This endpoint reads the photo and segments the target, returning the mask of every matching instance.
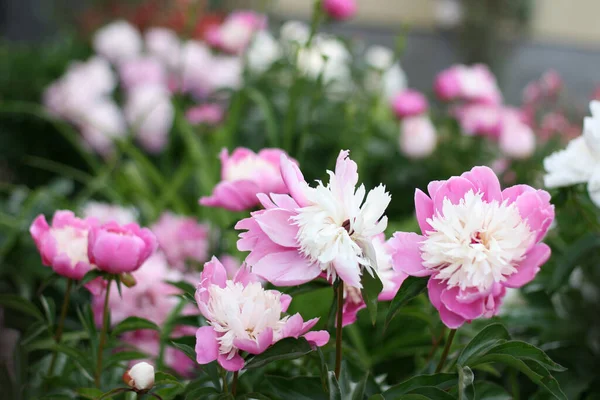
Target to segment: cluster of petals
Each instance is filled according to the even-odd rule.
[[[545,158],[544,163],[546,174],[544,178],[545,186],[549,188],[563,187],[586,183],[590,198],[600,208],[600,101],[591,101],[590,106],[592,117],[584,118],[584,126],[582,135],[570,141],[565,149],[559,151]]]
[[[290,296],[275,290],[265,290],[255,276],[245,267],[239,270],[233,280],[228,280],[225,269],[218,259],[214,258],[205,265],[195,296],[200,312],[206,319],[209,325],[201,327],[196,331],[196,354],[198,364],[207,364],[216,360],[224,368],[229,371],[238,371],[244,367],[245,362],[240,352],[244,351],[250,354],[260,354],[279,340],[290,337],[296,338],[305,337],[313,346],[323,346],[329,341],[329,334],[325,331],[309,331],[318,322],[318,318],[304,322],[299,313],[289,316],[283,316],[292,300]]]
[[[224,208],[233,211],[239,211],[251,209],[259,204],[257,193],[275,193],[282,194],[289,193],[280,173],[280,167],[281,157],[287,154],[281,149],[264,149],[257,153],[242,147],[237,147],[230,156],[226,148],[220,152],[221,168],[221,181],[213,190],[211,196],[200,198],[200,204],[204,206]]]
[[[356,14],[357,10],[357,5],[356,0],[324,0],[322,3],[323,10],[327,13],[327,15],[333,19],[338,20],[346,20],[352,18]]]
[[[186,266],[186,261],[190,260],[200,263],[206,262],[209,244],[209,231],[208,226],[198,223],[195,218],[180,216],[167,211],[163,213],[159,219],[151,228],[157,239],[160,248],[166,256],[170,266],[180,270],[184,270]]]
[[[410,158],[415,159],[421,159],[430,156],[436,149],[438,138],[435,127],[430,119],[426,114],[403,118],[400,125],[399,146],[401,153]]]
[[[457,100],[471,102],[481,102],[495,104],[499,104],[502,100],[502,96],[494,76],[486,66],[482,64],[476,64],[472,66],[455,65],[439,73],[435,80],[434,89],[437,96],[444,101],[448,101]]]
[[[397,232],[390,241],[394,268],[413,276],[429,276],[428,289],[430,301],[438,311],[445,325],[454,329],[466,322],[482,317],[489,317],[496,314],[507,288],[521,287],[534,279],[541,266],[550,257],[550,248],[541,242],[554,219],[554,210],[547,192],[534,189],[526,185],[518,185],[502,190],[495,174],[488,167],[476,167],[458,177],[453,177],[445,181],[432,181],[428,187],[429,195],[417,189],[415,196],[415,205],[417,218],[422,234]]]
[[[244,10],[239,10],[228,15],[221,25],[212,27],[207,31],[205,36],[207,41],[210,45],[230,53],[237,54],[246,49],[256,32],[266,29],[267,24],[267,20],[266,16],[252,11]]]
[[[349,158],[349,151],[341,151],[337,159],[335,172],[329,171],[329,182],[326,186],[321,182],[314,188],[308,185],[297,165],[283,155],[281,159],[281,174],[290,195],[272,194],[259,194],[258,198],[265,209],[251,213],[251,217],[238,222],[236,229],[248,231],[240,234],[238,245],[239,251],[251,251],[246,260],[253,272],[276,285],[283,286],[298,285],[312,280],[324,273],[328,279],[334,280],[338,277],[350,286],[361,288],[360,278],[365,268],[371,273],[376,257],[372,242],[373,238],[384,231],[387,225],[387,217],[383,215],[391,199],[384,186],[380,185],[367,194],[363,184],[357,189],[358,175],[356,163]]]
[[[428,111],[428,103],[426,97],[420,92],[412,89],[408,89],[400,92],[392,99],[392,108],[397,117],[401,119],[407,117],[418,116]]]
[[[373,244],[376,254],[376,259],[377,265],[375,270],[383,285],[383,289],[378,296],[378,301],[390,301],[394,298],[402,284],[408,275],[401,271],[394,270],[391,253],[392,249],[386,241],[384,235],[380,234],[373,239]],[[342,325],[345,326],[352,324],[357,320],[357,312],[367,307],[359,289],[352,287],[344,286],[344,301],[342,313]]]

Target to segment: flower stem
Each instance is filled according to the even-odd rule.
[[[72,279],[68,279],[61,310],[61,312],[57,327],[55,334],[55,340],[56,344],[60,344],[62,337],[63,330],[69,303],[72,284]],[[53,374],[58,352],[54,350],[52,357],[48,373],[48,376],[52,376]]]
[[[446,360],[452,343],[455,335],[456,333],[456,329],[452,329],[450,332],[445,345],[440,361],[437,366],[435,373],[437,373],[441,372]]]
[[[107,331],[109,323],[109,295],[112,281],[109,278],[107,285],[104,304],[103,315],[103,321],[100,339],[98,350],[97,359],[96,371],[95,376],[95,383],[96,387],[100,388],[100,379],[102,371],[102,364],[103,352],[106,340]]]
[[[237,388],[238,375],[239,371],[235,371],[233,375],[233,378],[231,388],[231,393],[235,398],[236,394]]]
[[[440,344],[444,336],[446,331],[446,327],[444,326],[443,325],[440,335],[437,337],[433,336],[432,339],[432,347],[426,359],[426,364],[429,364]]]
[[[227,380],[227,373],[225,369],[223,368],[221,368],[221,373],[223,389],[223,393],[229,393],[228,385]]]
[[[341,370],[342,354],[342,321],[344,298],[343,300],[344,288],[344,283],[340,279],[337,289],[337,310],[336,333],[336,354],[335,375],[338,380],[340,375]]]

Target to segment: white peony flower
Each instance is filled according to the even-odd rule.
[[[150,28],[145,35],[145,42],[147,51],[159,60],[170,69],[175,69],[180,65],[181,51],[181,43],[176,33],[171,30],[164,28]]]
[[[381,93],[386,99],[390,100],[398,93],[407,88],[408,83],[406,75],[398,61],[395,61],[395,55],[391,49],[381,46],[372,46],[365,52],[365,60],[367,64],[371,69],[366,73],[365,80],[365,86],[368,91],[375,93]]]
[[[252,72],[260,74],[268,70],[275,62],[281,58],[282,54],[280,45],[270,33],[266,31],[258,31],[255,35],[246,53],[247,63],[248,67]]]
[[[551,188],[564,187],[584,183],[588,183],[588,192],[593,202],[600,208],[600,101],[592,101],[589,106],[593,117],[586,117],[584,121],[583,135],[574,139],[567,145],[566,149],[556,152],[545,158],[544,163],[546,173],[544,177],[545,187]]]
[[[75,121],[79,127],[87,145],[97,152],[104,155],[111,153],[114,139],[124,137],[127,133],[125,121],[121,110],[113,100],[105,98],[94,103],[78,114]]]
[[[93,46],[96,52],[116,64],[127,59],[133,58],[137,56],[141,53],[143,44],[141,35],[137,29],[126,21],[121,20],[114,22],[99,29],[96,33],[93,39]]]
[[[118,205],[94,201],[88,201],[82,209],[82,215],[84,218],[93,217],[103,224],[110,221],[114,221],[121,225],[137,222],[138,213],[134,207],[125,207]]]
[[[126,384],[138,390],[147,390],[151,389],[154,385],[155,377],[155,372],[153,366],[145,362],[141,362],[136,364],[130,369],[126,372],[123,378]]]

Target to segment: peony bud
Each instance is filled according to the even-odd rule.
[[[146,362],[141,362],[136,364],[130,369],[124,373],[123,378],[124,382],[129,386],[135,389],[135,390],[144,391],[151,389],[153,387],[155,379],[155,374],[154,367]]]
[[[323,8],[326,13],[332,18],[338,20],[346,20],[353,17],[357,11],[357,5],[355,0],[323,0]]]
[[[424,95],[418,91],[408,89],[410,90],[405,90],[397,94],[392,101],[392,108],[397,117],[401,119],[408,117],[417,116],[422,114],[428,110],[428,102]]]
[[[127,273],[123,273],[120,275],[120,279],[123,284],[127,287],[130,288],[136,285],[137,282],[135,278],[132,274]]]

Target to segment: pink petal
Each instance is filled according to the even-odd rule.
[[[433,199],[434,203],[434,210],[442,215],[443,213],[443,203],[446,198],[453,204],[459,204],[459,203],[469,191],[476,191],[475,186],[467,179],[460,177],[452,177],[442,184],[437,191]]]
[[[438,180],[429,182],[427,189],[430,199],[434,199],[436,194],[439,189],[445,182],[446,181],[441,180]]]
[[[336,161],[335,174],[341,182],[342,186],[347,187],[355,187],[358,182],[358,169],[357,165],[354,161],[349,158],[349,150],[341,150]]]
[[[238,270],[234,276],[233,281],[237,283],[238,282],[245,286],[246,286],[250,283],[255,282],[259,282],[260,278],[251,272],[250,268],[244,263]]]
[[[259,354],[263,352],[270,346],[273,344],[273,331],[271,328],[267,328],[262,332],[258,335],[257,340],[243,339],[235,339],[234,344],[239,350],[245,351],[251,354]]]
[[[412,276],[419,276],[419,277],[431,275],[432,271],[424,267],[423,264],[420,247],[424,239],[424,237],[415,233],[396,232],[388,242],[391,249],[392,260],[393,264],[392,265],[395,271],[402,272]]]
[[[448,328],[453,329],[457,329],[467,321],[459,315],[449,310],[443,305],[439,310],[440,317],[442,321]]]
[[[527,192],[518,197],[515,204],[518,209],[521,216],[527,223],[532,231],[537,233],[535,240],[536,242],[542,239],[545,235],[551,224],[554,219],[554,206],[549,203],[549,195],[543,191],[536,191],[534,192]]]
[[[478,299],[470,303],[465,303],[457,301],[457,297],[459,294],[459,287],[454,287],[449,289],[444,290],[441,295],[441,301],[446,308],[452,312],[467,320],[472,320],[481,317],[485,311],[484,308],[485,299],[483,298]]]
[[[302,318],[300,314],[296,313],[288,319],[284,325],[281,330],[281,337],[283,338],[290,337],[297,338],[303,333],[302,330],[304,323]]]
[[[333,261],[333,265],[337,274],[343,282],[347,285],[352,286],[358,288],[362,288],[360,280],[361,273],[360,272],[360,268],[356,260],[354,259],[342,257],[338,257]]]
[[[534,191],[536,190],[527,185],[514,185],[514,186],[507,188],[502,191],[502,196],[503,200],[507,201],[507,204],[511,204],[516,201],[518,197],[525,193]]]
[[[227,275],[226,270],[219,260],[218,260],[214,255],[209,262],[205,263],[203,271],[201,276],[203,281],[206,280],[207,283],[216,285],[222,288],[226,287]]]
[[[471,168],[471,171],[464,173],[460,176],[472,182],[475,187],[476,192],[479,192],[483,193],[483,200],[488,202],[495,201],[502,202],[502,194],[500,184],[497,176],[489,167],[483,166]]]
[[[321,347],[327,344],[330,338],[330,334],[326,331],[323,330],[319,331],[314,331],[306,333],[304,336],[308,342],[315,345],[319,347]]]
[[[282,177],[291,195],[301,208],[310,204],[304,193],[304,192],[308,187],[300,170],[297,165],[292,162],[289,158],[284,155],[281,155],[280,165]]]
[[[280,301],[282,309],[281,311],[284,313],[287,311],[292,300],[292,298],[290,295],[286,294],[282,294],[280,298]]]
[[[217,339],[217,334],[211,326],[205,326],[199,328],[196,333],[196,344],[195,348],[196,354],[196,361],[200,364],[207,364],[217,359],[219,355],[219,345]]]
[[[230,359],[227,359],[227,355],[219,354],[217,359],[219,364],[225,369],[232,372],[238,371],[242,369],[245,363],[244,359],[237,353]]]
[[[298,226],[294,224],[290,218],[296,214],[295,212],[281,209],[271,209],[266,211],[255,217],[256,220],[263,232],[275,243],[282,246],[293,248],[298,247],[298,245],[296,237],[298,233]]]
[[[253,265],[252,271],[276,286],[293,286],[302,284],[310,281],[316,278],[322,272],[317,263],[312,263],[295,250],[291,250],[266,255]]]
[[[316,325],[319,320],[318,316],[317,318],[314,318],[307,321],[302,324],[301,333],[305,333],[311,329]]]
[[[426,234],[426,232],[434,230],[431,226],[427,221],[427,219],[431,218],[434,212],[433,201],[432,199],[419,189],[416,189],[415,194],[415,208],[417,220],[421,230],[422,234]]]
[[[299,206],[293,198],[286,194],[280,194],[272,193],[270,196],[274,203],[280,208],[291,210],[295,210],[300,207]]]
[[[431,277],[428,281],[427,287],[428,289],[428,295],[431,302],[434,307],[439,310],[440,308],[444,307],[441,301],[441,295],[443,291],[448,287],[442,280],[435,279],[435,277]]]
[[[518,288],[532,281],[540,270],[540,266],[548,260],[551,254],[551,249],[545,243],[539,243],[532,248],[527,254],[525,258],[517,267],[517,272],[509,276],[503,284],[505,287]]]

